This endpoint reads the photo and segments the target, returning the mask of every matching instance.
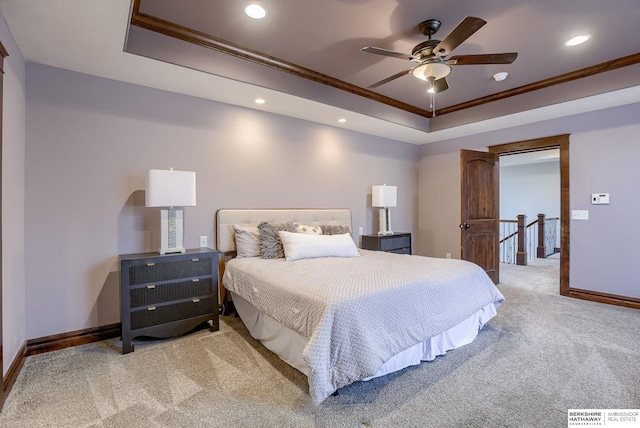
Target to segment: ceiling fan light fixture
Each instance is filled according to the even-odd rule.
[[[566,42],[565,43],[566,46],[575,46],[583,43],[590,39],[591,36],[588,34],[584,35],[579,35],[572,38]]]
[[[245,9],[245,13],[250,17],[254,19],[261,19],[265,17],[266,15],[266,11],[262,5],[255,3],[253,3],[248,5]]]
[[[437,80],[447,76],[451,71],[451,66],[445,63],[441,62],[427,62],[418,66],[413,69],[412,74],[417,78],[423,80],[429,80],[428,77],[433,77],[433,80]]]

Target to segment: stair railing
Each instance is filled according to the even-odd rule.
[[[500,255],[500,262],[521,265],[527,265],[527,260],[533,260],[533,257],[544,258],[559,251],[559,248],[556,247],[559,218],[546,218],[546,214],[539,214],[536,220],[526,224],[526,215],[518,215],[516,220],[500,220],[500,239],[499,243]]]

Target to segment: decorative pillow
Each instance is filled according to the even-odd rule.
[[[295,232],[295,228],[292,222],[282,223],[275,223],[263,222],[258,226],[260,243],[260,255],[262,258],[269,259],[282,258],[285,256],[281,241],[277,231],[282,231]]]
[[[323,232],[320,226],[314,226],[304,225],[297,223],[294,222],[295,232],[298,233],[302,233],[315,235],[319,235],[323,234]]]
[[[256,257],[260,256],[260,240],[258,227],[254,226],[243,226],[235,224],[233,226],[235,233],[235,239],[237,255],[236,258],[252,257]]]
[[[350,233],[351,231],[349,227],[345,225],[322,225],[324,226],[320,226],[324,235],[334,235],[341,234]]]
[[[292,261],[309,258],[332,257],[352,257],[359,256],[358,250],[350,234],[348,233],[337,235],[312,235],[308,234],[292,233],[285,231],[278,231],[282,243],[287,261]]]

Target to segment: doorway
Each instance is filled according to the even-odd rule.
[[[556,136],[510,143],[500,145],[490,146],[488,151],[501,155],[533,152],[554,149],[559,149],[560,189],[560,272],[559,291],[561,295],[569,295],[569,229],[570,219],[569,214],[570,210],[569,187],[569,134],[565,134]]]
[[[499,245],[501,282],[517,287],[550,294],[559,294],[560,204],[560,182],[559,149],[553,148],[532,152],[499,155],[499,168],[500,241]]]

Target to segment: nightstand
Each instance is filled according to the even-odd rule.
[[[120,255],[121,268],[120,272],[122,335],[122,354],[134,351],[132,339],[139,336],[166,338],[183,334],[207,321],[211,321],[210,331],[219,330],[218,307],[218,251],[205,248],[188,250],[184,253],[159,255],[158,253],[145,253]]]
[[[411,233],[396,232],[392,235],[362,235],[362,249],[382,251],[403,254],[411,254]]]

